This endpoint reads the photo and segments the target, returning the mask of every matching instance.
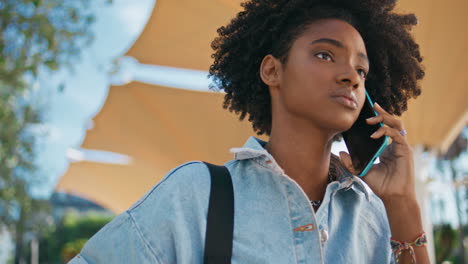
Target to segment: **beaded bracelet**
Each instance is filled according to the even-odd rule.
[[[414,240],[415,241],[409,243],[396,240],[392,238],[391,239],[391,246],[396,259],[396,263],[398,264],[399,263],[399,259],[401,255],[403,250],[409,250],[412,258],[412,263],[416,264],[416,260],[414,251],[413,246],[421,246],[425,247],[427,244],[427,237],[425,232],[424,232],[419,236]]]

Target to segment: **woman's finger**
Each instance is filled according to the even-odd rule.
[[[377,116],[366,119],[366,122],[371,125],[378,124],[376,123],[383,122],[383,116],[381,115],[377,115]]]
[[[380,128],[370,136],[372,137],[370,138],[377,139],[385,135],[390,137],[391,138],[393,142],[400,144],[407,144],[406,137],[405,137],[397,130],[393,128],[384,126]]]
[[[403,130],[404,128],[402,121],[401,121],[397,119],[393,116],[384,110],[378,103],[374,103],[375,110],[377,111],[379,115],[376,117],[381,117],[379,118],[372,118],[371,121],[373,122],[376,120],[382,120],[379,122],[382,122],[388,126],[396,129],[399,131]]]
[[[347,170],[353,174],[356,174],[356,172],[353,165],[352,166],[352,161],[350,155],[347,153],[343,151],[339,152],[339,157],[340,155],[341,162],[345,167]]]

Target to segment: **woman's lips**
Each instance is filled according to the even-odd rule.
[[[354,110],[358,109],[357,103],[355,101],[348,97],[344,96],[333,96],[332,99],[336,102],[350,109]]]

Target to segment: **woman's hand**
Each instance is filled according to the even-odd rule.
[[[416,199],[415,193],[413,155],[412,149],[407,140],[406,136],[399,133],[404,130],[403,123],[387,112],[375,102],[374,106],[379,115],[367,120],[367,124],[376,124],[382,121],[385,126],[377,130],[371,137],[376,139],[386,135],[390,137],[392,142],[384,151],[380,157],[380,163],[373,166],[363,179],[371,188],[383,201],[396,198],[412,199]],[[352,174],[357,174],[352,164],[350,156],[345,152],[340,152],[340,156],[343,164]]]
[[[373,166],[363,179],[370,187],[382,200],[386,209],[392,235],[394,239],[407,242],[414,241],[423,231],[421,215],[415,193],[413,154],[412,149],[404,135],[399,132],[404,130],[403,123],[388,113],[377,104],[375,104],[375,108],[379,115],[367,120],[367,124],[376,124],[379,122],[383,122],[385,126],[378,129],[371,137],[374,138],[379,138],[386,135],[392,139],[392,143],[387,147],[380,157],[380,163]],[[414,251],[416,257],[417,263],[430,263],[427,248],[423,247],[415,247]],[[354,174],[356,174],[352,164],[350,156],[345,152],[340,152],[340,156],[343,164]],[[400,263],[412,263],[412,258],[406,250],[401,257]]]

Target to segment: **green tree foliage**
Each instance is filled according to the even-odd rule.
[[[2,0],[0,4],[0,28],[2,32],[0,47],[3,56],[0,61],[0,80],[12,90],[28,89],[28,85],[24,80],[25,72],[36,78],[41,69],[57,70],[62,66],[71,66],[73,62],[79,55],[83,47],[90,43],[92,35],[89,29],[94,20],[89,7],[91,0]]]
[[[466,177],[467,173],[456,164],[460,164],[460,158],[468,152],[468,127],[465,127],[464,131],[456,138],[446,153],[439,157],[438,164],[438,168],[443,175],[445,170],[448,170],[454,187],[454,197],[458,221],[458,229],[454,230],[447,224],[438,227],[434,229],[436,253],[436,257],[438,261],[447,260],[454,261],[454,263],[466,263],[467,250],[465,242],[468,238],[466,231],[465,232],[466,226],[463,215],[466,215],[466,210],[463,205],[466,201],[467,193]]]
[[[466,201],[460,197],[466,197],[466,188],[455,187],[454,197],[456,202],[457,213],[459,226],[457,231],[458,237],[457,239],[458,243],[457,253],[455,254],[457,259],[460,263],[466,263],[466,250],[464,241],[468,238],[466,233],[464,231],[464,224],[462,215],[466,214],[465,208],[461,205]],[[462,179],[460,179],[457,166],[455,165],[457,160],[463,153],[468,151],[468,138],[462,132],[454,141],[445,154],[442,159],[449,161],[449,166],[452,177],[453,184],[458,186],[457,182],[461,181],[465,181],[466,174],[462,174]]]
[[[434,226],[434,240],[436,255],[436,263],[441,263],[446,260],[450,257],[457,243],[457,232],[448,224],[442,224],[444,225]]]
[[[83,216],[79,216],[75,214],[67,214],[63,217],[62,221],[55,226],[51,226],[40,241],[39,246],[40,244],[40,263],[47,263],[52,264],[65,263],[79,253],[85,242],[106,224],[112,220],[111,216],[95,214],[90,214]]]
[[[61,252],[61,258],[65,263],[69,261],[79,253],[87,241],[89,239],[78,239],[73,241],[72,241],[65,244],[60,252]]]
[[[14,263],[19,263],[23,251],[24,235],[35,230],[37,226],[34,222],[42,217],[36,217],[48,210],[46,202],[37,200],[30,196],[30,184],[35,181],[34,177],[36,170],[34,159],[36,154],[34,136],[28,132],[28,127],[41,121],[41,111],[25,99],[24,94],[32,90],[32,84],[41,74],[50,74],[64,67],[73,69],[73,62],[79,58],[81,50],[91,42],[93,37],[90,27],[94,21],[94,16],[90,10],[91,0],[1,0],[0,5],[0,146],[0,224],[7,226],[14,233],[16,248]]]

